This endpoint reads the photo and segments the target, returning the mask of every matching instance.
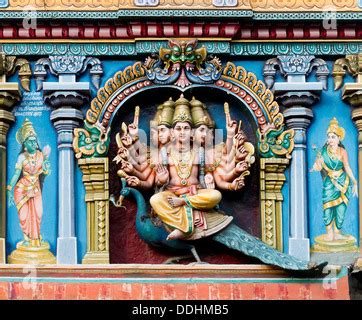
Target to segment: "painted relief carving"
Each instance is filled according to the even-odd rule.
[[[110,139],[109,135],[110,127],[106,130],[98,123],[91,125],[86,122],[84,124],[84,128],[76,128],[74,131],[74,135],[73,146],[75,153],[76,158],[80,158],[82,157],[86,158],[91,157],[99,157],[105,154],[108,150]]]
[[[327,140],[324,146],[319,150],[315,145],[314,148],[317,153],[317,158],[311,170],[320,172],[323,180],[323,219],[326,229],[326,233],[316,237],[314,246],[311,250],[321,252],[357,251],[356,239],[351,235],[341,233],[348,207],[349,200],[351,196],[358,196],[358,191],[357,182],[350,167],[348,159],[348,154],[342,142],[345,137],[345,132],[344,128],[340,127],[336,118],[333,118],[330,122],[327,132]]]
[[[300,82],[298,78],[303,77],[303,79],[311,74],[313,69],[315,69],[316,76],[319,82],[323,83],[323,89],[326,90],[327,88],[327,79],[329,72],[327,65],[325,61],[312,55],[281,55],[276,58],[270,59],[265,63],[263,72],[266,84],[267,84],[268,88],[272,88],[274,84],[277,70],[278,69],[283,77],[288,78],[288,81],[292,82],[293,80],[296,82]]]
[[[214,57],[207,57],[207,52],[205,47],[197,48],[198,41],[196,40],[185,41],[169,40],[168,48],[161,48],[158,56],[147,58],[145,64],[148,79],[158,84],[174,84],[182,88],[189,86],[193,83],[197,83],[201,84],[212,83],[219,79],[222,73],[221,63],[220,60]]]
[[[2,76],[10,76],[14,74],[18,69],[19,80],[20,78],[20,83],[24,90],[30,91],[30,86],[29,88],[31,74],[30,63],[25,59],[20,59],[15,56],[8,56],[0,52],[0,83],[2,82],[1,80]]]
[[[156,149],[147,151],[147,146],[139,142],[139,126],[140,108],[136,107],[134,121],[131,125],[122,124],[121,131],[117,136],[118,152],[114,160],[121,165],[118,174],[122,180],[123,189],[117,202],[114,197],[110,197],[114,205],[121,207],[125,196],[131,194],[135,197],[137,204],[136,228],[140,238],[150,244],[163,247],[190,250],[197,261],[201,262],[194,245],[183,240],[193,241],[201,238],[208,237],[231,248],[260,259],[264,262],[277,265],[284,268],[304,270],[314,266],[278,251],[245,232],[232,222],[233,218],[219,210],[219,204],[222,200],[222,194],[219,190],[232,191],[236,192],[246,186],[246,176],[250,174],[249,169],[254,162],[254,146],[248,142],[241,123],[231,119],[228,102],[224,106],[226,119],[227,137],[226,142],[221,145],[213,145],[215,124],[212,120],[205,105],[194,97],[188,101],[182,94],[175,102],[171,98],[158,108],[154,119],[151,123],[153,130],[151,141]],[[146,202],[139,190],[156,189],[150,200],[153,216],[148,216]]]
[[[103,72],[100,60],[97,58],[81,56],[51,56],[48,58],[43,58],[38,60],[35,66],[34,74],[36,78],[37,86],[38,91],[42,89],[44,79],[47,75],[46,67],[48,67],[50,73],[57,76],[60,75],[64,76],[67,75],[73,76],[82,74],[90,66],[90,73],[93,85],[98,89],[99,88],[100,78]]]
[[[87,215],[91,222],[97,220],[100,204],[95,197],[102,190],[102,199],[108,199],[108,149],[104,154],[93,153],[98,142],[98,136],[107,133],[121,106],[134,96],[150,90],[156,92],[164,84],[185,92],[194,85],[202,84],[232,95],[244,105],[255,120],[257,133],[255,145],[245,140],[247,136],[238,135],[238,139],[230,139],[230,144],[235,150],[235,156],[246,158],[234,159],[225,166],[222,161],[223,145],[216,145],[212,151],[205,153],[206,158],[213,154],[215,162],[195,169],[197,179],[204,186],[214,186],[218,188],[217,183],[222,184],[228,190],[243,188],[249,167],[255,160],[255,151],[260,157],[260,192],[261,236],[263,242],[276,249],[283,251],[282,228],[282,210],[283,199],[282,190],[285,180],[284,172],[289,163],[289,156],[293,149],[293,130],[285,130],[284,118],[272,93],[262,81],[258,80],[254,73],[246,71],[243,67],[228,62],[224,68],[217,58],[213,58],[220,71],[220,79],[212,81],[208,78],[200,78],[199,68],[195,62],[193,71],[186,69],[186,60],[184,56],[181,62],[174,58],[176,66],[185,68],[184,75],[194,72],[195,77],[187,78],[188,86],[180,87],[178,75],[169,83],[169,77],[178,71],[172,69],[173,62],[167,61],[171,67],[164,69],[164,62],[157,57],[165,57],[173,45],[166,50],[161,48],[159,56],[151,56],[143,66],[139,61],[114,74],[98,92],[87,111],[84,130],[88,131],[93,124],[100,129],[92,138],[79,129],[75,131],[74,149],[79,158],[78,163],[83,171],[83,181],[86,186]],[[174,153],[165,156],[164,151],[156,156],[138,133],[138,122],[140,109],[136,108],[135,121],[130,124],[123,123],[116,137],[118,148],[113,160],[118,164],[118,174],[124,183],[128,180],[127,190],[137,188],[162,190],[162,185],[155,187],[156,173],[170,177],[170,171],[157,165],[175,161],[173,174],[178,180],[179,187],[187,187],[188,181],[195,173],[189,173],[191,159],[197,160],[197,154],[190,152],[183,157],[178,158]],[[150,126],[150,136],[151,144],[163,150],[164,145],[170,145],[172,121],[174,112],[174,97],[160,105]],[[209,134],[206,143],[212,136],[214,122],[209,117],[207,108],[204,103],[193,98],[181,104],[178,108],[177,116],[185,120],[191,118],[196,119],[195,126],[204,121]],[[88,226],[89,239],[87,253],[82,263],[109,263],[108,243],[105,251],[98,250],[94,245],[97,241],[97,227],[90,222]],[[160,66],[158,76],[163,68],[166,81],[150,80],[149,73],[155,75],[155,66],[158,62]],[[207,57],[207,52],[196,47],[196,41],[189,41],[195,45],[189,53],[202,52],[202,56]],[[105,181],[101,185],[97,176],[90,174],[94,171],[101,171]],[[214,219],[210,229],[223,219]],[[139,208],[142,221],[147,213]],[[108,238],[108,224],[104,228],[106,240]],[[194,122],[188,124],[188,131],[193,130]],[[224,107],[226,114],[230,114],[227,102]],[[242,130],[242,124],[236,125],[237,131]],[[171,207],[171,203],[165,198],[165,204]],[[169,234],[164,230],[164,242]],[[137,155],[139,162],[131,161]],[[199,59],[202,70],[204,60]],[[202,215],[195,220],[202,222]],[[187,142],[192,146],[198,142]],[[213,176],[211,172],[215,171],[219,174]],[[167,158],[164,162],[161,155]],[[221,201],[214,196],[216,202]],[[170,198],[171,202],[178,201]],[[164,243],[169,244],[171,240]]]
[[[294,129],[285,130],[284,126],[277,130],[277,129],[271,127],[265,129],[262,134],[261,130],[257,130],[258,144],[258,148],[260,153],[262,157],[267,158],[274,157],[276,158],[285,157],[289,159],[291,158],[291,154],[294,148]]]
[[[50,164],[49,160],[50,152],[50,146],[45,146],[42,151],[38,142],[38,137],[32,124],[27,118],[16,134],[17,141],[22,148],[15,166],[15,171],[7,188],[8,192],[7,194],[9,206],[15,205],[18,211],[20,226],[23,232],[24,240],[17,244],[17,249],[10,254],[9,259],[9,263],[22,264],[45,263],[55,263],[55,258],[49,250],[49,244],[43,240],[41,233],[41,224],[43,213],[43,207],[42,190],[45,177],[50,174]]]

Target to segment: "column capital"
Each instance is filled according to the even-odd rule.
[[[75,108],[80,108],[84,103],[88,102],[90,95],[90,87],[89,82],[78,82],[76,78],[83,74],[89,69],[89,71],[93,85],[97,89],[99,88],[100,78],[103,73],[103,71],[100,60],[97,58],[81,56],[51,56],[48,58],[39,59],[36,64],[34,73],[37,84],[37,91],[43,90],[44,99],[51,107],[56,108],[68,107]],[[58,82],[44,82],[48,72],[58,77]]]
[[[7,77],[8,77],[14,74],[18,71],[19,78],[20,84],[25,91],[30,91],[29,83],[30,84],[31,71],[29,63],[26,59],[19,59],[14,56],[8,56],[3,53],[0,53],[0,109],[5,110],[11,112],[16,103],[20,101],[21,97],[21,92],[18,83],[14,82],[7,82]]]
[[[86,88],[88,86],[83,86],[82,94],[78,91],[57,91],[57,86],[51,85],[47,86],[48,90],[44,91],[44,101],[54,109],[63,108],[72,108],[79,109],[83,105],[89,101],[89,93]],[[89,90],[89,85],[88,88]]]
[[[347,83],[343,85],[342,92],[342,99],[355,108],[362,108],[362,54],[357,54],[355,55],[348,55],[344,58],[339,59],[335,61],[332,74],[334,79],[334,89],[337,90],[341,88],[344,82],[344,78],[347,73],[356,79],[354,83]]]
[[[0,90],[4,90],[7,91],[6,87],[2,89],[2,86],[6,86],[10,83],[6,81],[8,77],[14,74],[18,69],[18,72],[20,83],[23,89],[30,92],[30,83],[31,71],[29,62],[25,59],[21,58],[17,58],[16,56],[8,56],[3,53],[0,53]]]
[[[264,66],[263,73],[267,87],[272,90],[275,83],[275,78],[277,71],[288,81],[284,85],[291,88],[288,90],[297,91],[292,88],[298,88],[297,84],[309,85],[312,89],[310,90],[305,89],[304,91],[313,91],[313,86],[315,91],[320,91],[321,89],[327,90],[327,79],[329,72],[327,65],[325,61],[312,55],[281,55],[274,58],[267,60]],[[316,83],[311,82],[307,82],[307,79],[312,73],[314,69],[319,83],[322,83],[322,88]]]
[[[100,82],[100,78],[103,73],[103,71],[100,60],[98,58],[82,56],[78,55],[72,56],[49,56],[49,58],[43,58],[38,60],[36,64],[34,73],[37,84],[37,92],[43,88],[43,83],[48,73],[47,70],[52,74],[58,77],[59,89],[66,86],[69,91],[69,85],[67,87],[67,83],[71,86],[75,84],[79,84],[76,80],[77,77],[86,72],[88,68],[91,76],[93,85],[98,89]]]
[[[81,111],[73,108],[61,108],[55,110],[51,112],[50,120],[53,122],[54,126],[58,132],[66,130],[71,131],[72,135],[73,133],[74,128],[76,128],[83,119],[83,115]]]

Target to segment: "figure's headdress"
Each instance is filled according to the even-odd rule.
[[[210,128],[214,128],[215,126],[215,122],[213,121],[212,120],[210,115],[207,110],[206,106],[200,101],[193,97],[191,101],[190,100],[190,104],[192,108],[191,110],[193,123],[195,127],[197,127],[201,125],[205,125]]]
[[[174,114],[175,109],[174,108],[175,102],[173,101],[171,97],[168,100],[163,103],[163,108],[159,118],[159,122],[158,125],[164,125],[168,127],[171,127],[172,125],[172,121]]]
[[[156,113],[153,119],[152,121],[151,119],[151,125],[155,126],[159,125],[160,120],[163,108],[164,107],[162,103],[161,105],[158,106],[157,109]]]
[[[345,136],[345,132],[344,128],[340,127],[338,123],[338,120],[334,117],[330,122],[327,132],[327,134],[332,133],[336,134],[339,137],[341,141],[343,140]]]
[[[32,137],[37,137],[37,135],[33,126],[29,119],[25,119],[25,120],[21,128],[19,128],[16,134],[16,139],[18,143],[22,145],[27,138]]]
[[[174,125],[178,122],[189,122],[192,127],[192,119],[190,109],[190,104],[188,100],[181,94],[180,98],[175,102],[175,111],[173,117],[172,125]]]

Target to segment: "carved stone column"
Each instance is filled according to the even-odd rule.
[[[86,195],[85,199],[87,206],[87,232],[88,236],[87,243],[87,252],[82,262],[84,264],[110,264],[109,251],[109,189],[108,158],[87,158],[85,159],[79,159],[78,164],[83,174],[83,181],[86,191]]]
[[[262,158],[261,161],[260,175],[261,197],[262,239],[265,243],[281,251],[283,247],[282,220],[282,206],[283,200],[282,189],[285,182],[286,178],[284,173],[289,164],[289,159],[281,158]]]
[[[359,214],[359,238],[360,256],[354,265],[362,271],[362,245],[361,247],[362,239],[362,54],[356,55],[348,55],[344,58],[336,60],[333,69],[333,73],[335,88],[333,89],[337,90],[343,86],[343,79],[346,73],[351,75],[356,79],[355,83],[345,83],[342,89],[342,100],[350,104],[353,108],[351,116],[358,130],[358,192]]]
[[[18,59],[14,56],[6,56],[0,53],[0,264],[4,264],[6,261],[6,252],[5,248],[6,240],[6,217],[7,199],[6,195],[7,171],[7,134],[10,127],[14,122],[15,118],[12,111],[17,102],[19,102],[21,98],[21,92],[18,83],[10,83],[6,81],[7,76],[13,75],[17,68],[19,68],[19,78],[24,89],[29,91],[29,82],[31,74],[30,67],[28,61],[24,59]]]
[[[73,130],[78,127],[83,118],[83,114],[79,109],[89,100],[90,92],[90,86],[88,82],[77,82],[76,77],[86,71],[87,67],[91,66],[91,73],[96,84],[98,84],[100,74],[102,73],[99,60],[82,56],[52,56],[47,59],[40,59],[37,63],[35,69],[35,73],[38,83],[38,90],[43,88],[44,101],[53,108],[50,119],[53,123],[58,135],[58,197],[59,201],[58,224],[57,255],[57,264],[77,264],[77,241],[75,233],[75,178],[74,174],[75,166],[73,144]],[[48,67],[50,72],[59,77],[59,82],[42,82],[47,74],[45,67]]]
[[[311,106],[319,100],[319,96],[324,88],[326,89],[327,83],[327,77],[329,72],[325,62],[312,56],[279,56],[266,62],[264,69],[265,80],[269,88],[273,87],[274,94],[279,103],[284,107],[284,115],[288,128],[293,129],[295,133],[294,138],[295,147],[292,156],[290,172],[290,225],[289,254],[304,260],[310,260],[310,243],[308,234],[307,177],[306,145],[307,129],[310,124],[313,117]],[[306,82],[307,77],[311,72],[315,67],[317,77],[320,82]],[[288,82],[282,82],[274,83],[277,67],[282,75],[286,78]]]

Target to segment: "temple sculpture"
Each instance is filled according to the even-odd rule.
[[[240,299],[355,299],[362,267],[362,81],[361,0],[284,1],[266,0],[118,0],[106,1],[84,0],[0,0],[0,299],[139,299],[143,300]]]

